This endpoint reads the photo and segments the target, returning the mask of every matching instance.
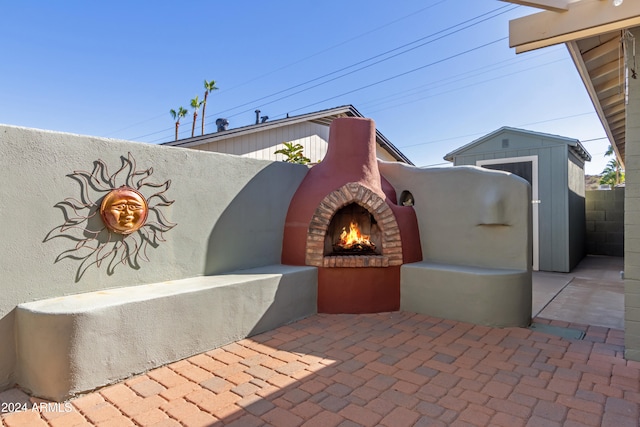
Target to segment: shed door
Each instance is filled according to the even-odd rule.
[[[533,258],[532,267],[535,271],[539,270],[539,257],[538,206],[540,202],[538,198],[538,156],[525,156],[521,157],[498,159],[480,160],[476,162],[476,165],[489,169],[510,172],[526,180],[530,183],[532,190],[532,210]]]
[[[494,170],[498,170],[505,171],[509,172],[523,178],[529,182],[533,187],[532,174],[532,170],[533,166],[531,160],[526,162],[517,162],[497,164],[487,164],[483,165],[483,167]]]

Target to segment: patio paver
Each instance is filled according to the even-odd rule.
[[[623,359],[623,331],[537,318],[536,322],[582,330],[586,334],[583,340],[570,340],[522,328],[497,329],[404,312],[366,315],[316,315],[262,334],[151,371],[57,405],[31,398],[16,388],[0,393],[0,403],[21,403],[28,410],[1,414],[2,426],[146,425],[167,426],[206,426],[213,425],[252,426],[443,426],[640,426],[640,363]]]

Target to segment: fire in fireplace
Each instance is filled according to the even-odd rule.
[[[379,242],[380,238],[380,230],[375,219],[367,210],[356,203],[352,203],[341,209],[335,214],[329,226],[325,241],[325,253],[330,256],[349,255],[368,255],[381,254],[375,242]]]
[[[371,253],[375,253],[376,245],[370,240],[370,236],[361,234],[358,224],[359,223],[351,221],[349,227],[348,233],[344,226],[340,235],[339,240],[333,247],[333,253],[337,254],[346,253],[364,254]]]
[[[392,208],[379,194],[357,182],[350,182],[331,192],[318,204],[312,216],[306,233],[305,264],[321,267],[381,267],[398,266],[403,263],[403,246],[400,228]],[[341,244],[342,233],[351,234],[352,222],[358,225],[360,232],[360,241],[350,245]],[[367,236],[368,244],[363,243],[362,236]]]

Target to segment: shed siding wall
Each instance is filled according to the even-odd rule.
[[[586,251],[586,198],[584,168],[584,163],[572,153],[569,153],[568,170],[568,199],[569,213],[568,217],[569,221],[569,268],[572,269],[584,258]]]
[[[568,201],[568,173],[567,169],[568,155],[568,149],[564,146],[555,146],[549,153],[548,163],[549,167],[548,171],[549,175],[544,177],[547,186],[551,208],[550,220],[551,226],[550,235],[552,247],[550,252],[551,254],[551,271],[566,272],[570,272],[569,261],[569,224]]]

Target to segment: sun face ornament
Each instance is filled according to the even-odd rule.
[[[76,282],[80,280],[89,267],[107,264],[107,274],[112,275],[117,265],[123,264],[135,269],[140,269],[140,260],[149,262],[147,247],[155,248],[165,241],[164,234],[177,225],[167,220],[163,211],[175,202],[165,197],[172,181],[160,183],[152,182],[153,168],[138,170],[133,156],[129,152],[127,157],[121,156],[121,167],[113,174],[109,173],[106,163],[101,160],[93,161],[93,171],[75,171],[67,176],[71,178],[80,185],[79,198],[68,197],[54,206],[62,211],[65,222],[50,231],[45,238],[44,243],[58,236],[76,243],[73,247],[56,256],[55,263],[65,259],[81,261],[76,274]]]
[[[145,224],[148,214],[148,205],[146,200],[142,194],[130,187],[123,186],[108,193],[103,199],[100,209],[100,214],[105,225],[111,231],[119,234],[128,235],[138,230]]]

